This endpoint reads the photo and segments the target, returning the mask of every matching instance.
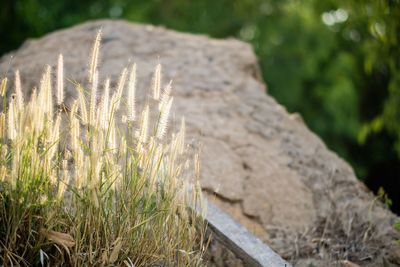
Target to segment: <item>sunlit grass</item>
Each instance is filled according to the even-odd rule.
[[[0,263],[5,266],[26,265],[53,266],[62,264],[76,266],[197,266],[202,264],[202,256],[205,248],[204,223],[189,206],[201,205],[198,181],[198,161],[192,158],[185,143],[185,124],[183,119],[178,133],[166,137],[169,113],[173,99],[170,95],[171,83],[161,90],[161,66],[156,66],[151,95],[143,110],[137,114],[135,101],[136,87],[136,64],[123,70],[116,88],[110,88],[110,80],[106,79],[101,86],[97,68],[101,37],[100,32],[96,37],[89,65],[88,91],[77,83],[78,97],[68,109],[64,104],[63,56],[59,57],[56,73],[57,79],[53,83],[51,66],[46,68],[38,88],[34,90],[28,102],[23,97],[19,72],[15,73],[14,92],[10,98],[6,98],[7,78],[3,79],[0,85],[0,92],[4,102],[0,123]]]

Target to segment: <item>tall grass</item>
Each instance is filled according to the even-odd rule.
[[[6,98],[7,78],[2,80],[0,90],[4,102],[0,120],[0,265],[9,266],[22,265],[57,266],[202,266],[202,256],[205,248],[204,223],[188,206],[199,204],[200,196],[198,182],[198,161],[190,158],[185,141],[185,124],[183,119],[179,132],[166,138],[169,114],[173,99],[170,95],[171,83],[161,90],[161,68],[157,65],[153,79],[152,94],[141,113],[137,114],[135,99],[136,91],[136,64],[123,70],[116,88],[110,88],[110,80],[106,79],[101,85],[97,67],[101,36],[100,31],[95,40],[89,65],[88,91],[77,83],[78,97],[68,109],[64,104],[63,56],[59,57],[56,73],[57,81],[52,81],[52,70],[49,65],[43,74],[38,90],[34,90],[28,102],[23,97],[19,72],[15,73],[14,92],[10,98]],[[150,116],[153,111],[157,116]]]

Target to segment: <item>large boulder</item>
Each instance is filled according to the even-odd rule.
[[[233,39],[217,40],[203,36],[180,33],[162,28],[119,21],[102,20],[82,24],[68,29],[55,32],[36,40],[29,40],[17,51],[4,55],[0,61],[0,74],[7,73],[11,77],[14,70],[21,70],[23,87],[30,89],[39,83],[40,77],[46,63],[55,66],[59,52],[63,53],[66,77],[79,81],[87,80],[88,57],[97,30],[101,28],[103,33],[100,69],[101,77],[109,76],[116,81],[122,69],[133,61],[138,65],[138,89],[144,93],[138,98],[144,101],[147,96],[145,92],[150,82],[153,69],[159,61],[163,66],[163,82],[173,81],[173,94],[175,98],[173,113],[177,117],[184,115],[186,119],[189,139],[202,150],[202,186],[210,200],[219,206],[284,257],[297,266],[327,266],[331,264],[358,264],[363,266],[400,265],[400,252],[394,241],[400,237],[392,227],[397,217],[384,207],[364,185],[358,181],[351,167],[327,148],[321,140],[307,128],[299,115],[290,114],[269,95],[261,78],[256,58],[250,45]],[[76,93],[73,85],[69,82],[66,95],[69,103]]]

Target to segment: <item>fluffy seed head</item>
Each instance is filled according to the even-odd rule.
[[[15,100],[13,97],[10,102],[10,103],[8,111],[8,122],[7,120],[8,126],[8,138],[12,140],[13,140],[16,138],[17,132],[15,126],[16,128],[16,122],[15,105]]]
[[[21,83],[20,74],[18,70],[15,73],[15,92],[16,102],[18,110],[21,110],[23,107],[23,103],[24,101],[21,87]]]
[[[64,95],[64,85],[63,81],[64,77],[63,70],[63,58],[62,54],[60,54],[58,59],[57,74],[57,104],[60,105],[63,103]]]
[[[51,67],[47,65],[44,73],[40,82],[39,98],[39,102],[44,106],[40,107],[43,108],[44,113],[45,113],[49,116],[47,117],[52,117],[53,111],[52,91],[51,80]]]
[[[127,77],[127,70],[128,69],[124,68],[120,77],[117,88],[117,93],[116,97],[115,110],[118,110],[120,105],[121,100],[123,93],[123,89],[124,89]]]
[[[100,47],[101,39],[101,30],[99,30],[96,36],[96,37],[92,50],[92,54],[90,62],[89,73],[89,82],[92,83],[94,79],[94,77],[97,71],[98,60]]]
[[[3,97],[5,96],[7,87],[7,81],[8,81],[7,77],[5,78],[3,78],[0,85],[0,96]]]
[[[133,65],[130,72],[128,86],[127,108],[127,120],[130,121],[134,121],[135,119],[135,101],[136,81],[136,64],[133,64]]]
[[[6,117],[4,113],[2,111],[0,114],[0,137],[3,138],[4,138],[6,133],[5,134],[6,128]]]
[[[161,64],[158,64],[156,67],[153,77],[153,82],[152,80],[153,86],[153,97],[155,100],[159,100],[160,96],[161,80]]]
[[[78,94],[79,107],[82,123],[86,125],[87,123],[88,125],[88,113],[87,109],[86,100],[83,90],[83,88],[79,85],[77,86]]]
[[[148,133],[149,115],[149,105],[146,105],[146,106],[142,113],[141,118],[140,134],[139,135],[138,144],[147,142]]]
[[[109,123],[109,99],[109,93],[110,79],[107,79],[104,86],[104,92],[102,97],[101,106],[100,124],[102,129],[106,129]]]
[[[98,72],[96,69],[94,76],[93,76],[91,92],[90,97],[89,116],[89,123],[93,125],[95,124],[96,106],[97,93],[98,81]]]
[[[157,129],[156,137],[160,139],[162,139],[163,138],[167,128],[168,123],[168,119],[169,115],[173,100],[173,98],[170,98],[168,102],[163,108],[160,112],[160,116],[159,123]]]

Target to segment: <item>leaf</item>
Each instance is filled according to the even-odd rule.
[[[114,248],[111,254],[109,259],[109,263],[114,263],[118,258],[118,256],[122,246],[122,240],[119,236],[115,241],[114,244]]]
[[[101,258],[101,262],[104,264],[107,263],[108,259],[108,254],[106,249],[102,254]]]
[[[400,221],[397,221],[393,226],[395,229],[400,231]]]
[[[67,251],[69,251],[68,248],[73,247],[75,244],[75,242],[72,236],[68,234],[60,232],[49,230],[51,231],[46,230],[42,230],[42,232],[45,236],[48,239],[59,245],[63,246]]]

